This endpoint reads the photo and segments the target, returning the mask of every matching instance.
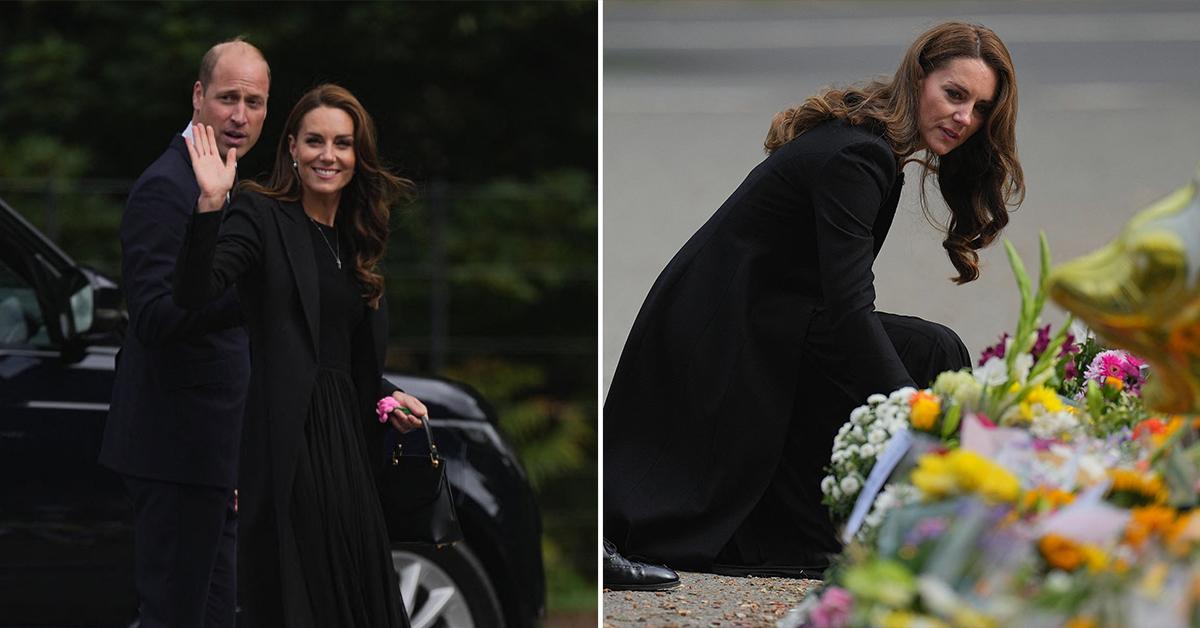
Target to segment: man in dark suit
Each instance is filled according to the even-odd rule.
[[[176,257],[200,192],[182,135],[190,135],[193,123],[213,126],[223,155],[233,148],[240,159],[258,140],[266,114],[270,78],[269,67],[259,49],[239,39],[217,44],[204,55],[192,94],[193,116],[184,133],[175,135],[164,153],[137,179],[128,200],[120,228],[123,288],[130,315],[129,331],[119,354],[111,405],[99,461],[122,475],[134,505],[135,577],[140,603],[141,627],[234,626],[236,603],[236,487],[239,441],[250,368],[248,339],[233,289],[201,311],[179,309],[172,300],[172,278]]]

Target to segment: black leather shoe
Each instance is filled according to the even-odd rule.
[[[668,567],[648,564],[627,559],[617,552],[615,545],[607,539],[603,539],[604,554],[603,585],[607,589],[616,590],[658,591],[672,589],[680,585],[678,574]]]

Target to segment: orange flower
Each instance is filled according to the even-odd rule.
[[[1160,434],[1165,431],[1167,424],[1161,419],[1156,417],[1152,417],[1139,422],[1133,429],[1132,436],[1135,440],[1144,435],[1153,435]]]
[[[1053,487],[1039,486],[1023,493],[1018,510],[1026,512],[1034,511],[1039,513],[1053,511],[1073,502],[1075,497],[1072,493]]]
[[[922,390],[913,395],[909,402],[911,410],[910,421],[914,428],[925,431],[932,430],[941,411],[940,404],[938,397],[926,391]]]
[[[1166,537],[1173,528],[1178,514],[1174,509],[1163,506],[1134,507],[1131,511],[1131,519],[1125,530],[1124,541],[1136,549],[1141,548],[1145,541],[1152,536]]]
[[[1193,510],[1187,514],[1176,518],[1164,535],[1169,550],[1177,556],[1184,557],[1189,554],[1195,542],[1200,540],[1200,511]]]
[[[1048,534],[1040,538],[1037,547],[1050,566],[1070,572],[1078,569],[1084,562],[1086,557],[1078,544],[1063,536],[1055,534]]]
[[[1111,376],[1107,376],[1104,381],[1105,385],[1119,391],[1123,390],[1124,386],[1124,382],[1119,378]]]
[[[1109,555],[1099,547],[1095,545],[1078,543],[1064,536],[1055,534],[1047,534],[1039,539],[1038,548],[1048,564],[1053,567],[1070,572],[1086,566],[1089,571],[1098,572],[1107,569],[1111,563]]]
[[[1064,624],[1064,628],[1096,628],[1098,624],[1095,618],[1083,616],[1076,616],[1071,618]]]

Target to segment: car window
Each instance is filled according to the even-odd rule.
[[[33,288],[9,266],[7,262],[0,260],[0,346],[47,345],[51,343],[44,325],[41,311]]]

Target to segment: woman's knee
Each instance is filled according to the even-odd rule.
[[[971,366],[969,352],[957,333],[946,325],[910,316],[886,315],[881,318],[910,375],[918,385],[927,386],[940,372],[957,370]]]

